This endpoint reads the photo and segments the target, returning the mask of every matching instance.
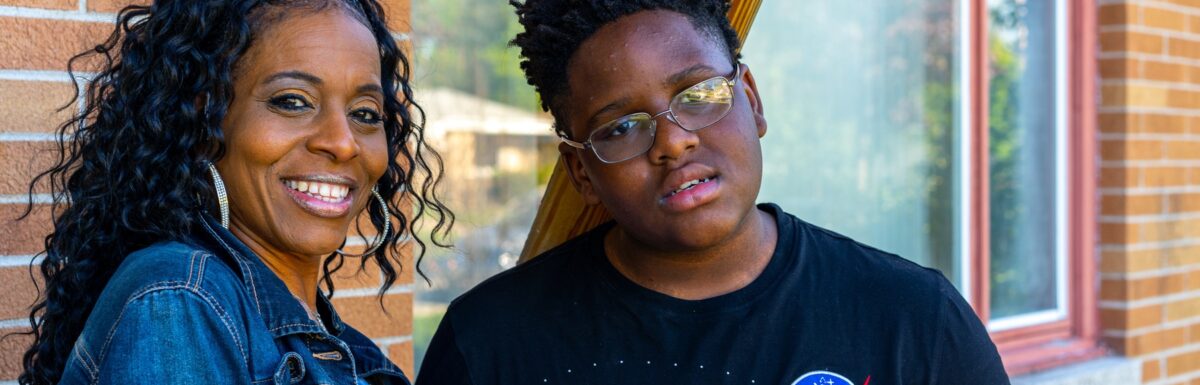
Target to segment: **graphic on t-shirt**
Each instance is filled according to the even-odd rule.
[[[794,385],[855,385],[850,380],[836,373],[825,371],[812,371],[801,376],[791,384]]]

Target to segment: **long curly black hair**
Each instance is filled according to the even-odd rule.
[[[117,26],[105,41],[71,59],[67,67],[73,78],[82,69],[99,68],[82,93],[82,109],[58,129],[58,158],[53,167],[37,176],[29,186],[30,200],[22,219],[31,213],[34,188],[44,182],[52,192],[53,232],[45,238],[40,271],[45,286],[30,314],[34,342],[24,354],[20,384],[54,384],[60,379],[70,351],[108,280],[129,253],[160,241],[184,238],[217,204],[206,165],[221,158],[224,152],[221,124],[234,93],[233,81],[238,61],[264,29],[293,10],[319,10],[336,6],[366,25],[373,33],[379,49],[384,100],[384,127],[388,144],[389,166],[375,187],[388,203],[393,218],[384,218],[382,207],[373,201],[366,208],[375,231],[381,233],[385,219],[397,224],[392,234],[416,234],[420,220],[434,223],[427,236],[415,236],[418,267],[427,241],[443,247],[455,218],[434,192],[441,178],[441,158],[427,146],[423,132],[424,112],[412,102],[409,64],[386,25],[383,7],[375,0],[251,0],[195,1],[159,0],[150,5],[125,7],[118,15]],[[384,276],[379,299],[397,278],[400,265],[395,258],[404,239],[392,235],[387,244],[360,261],[360,270],[370,261],[376,263]],[[322,284],[330,295],[334,289],[331,275],[346,262],[334,253],[324,260]]]
[[[517,34],[510,44],[519,48],[524,60],[520,63],[528,82],[540,95],[543,110],[551,112],[555,119],[555,130],[564,137],[569,137],[570,130],[566,127],[566,107],[563,96],[569,94],[567,68],[570,60],[583,42],[603,26],[624,16],[647,10],[668,10],[685,15],[697,29],[715,42],[724,44],[723,48],[729,52],[731,63],[739,58],[739,40],[726,15],[730,7],[729,0],[527,0],[523,2],[510,0],[510,4],[515,7],[519,22],[525,30]]]

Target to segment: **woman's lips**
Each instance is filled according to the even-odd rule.
[[[326,218],[334,218],[346,215],[350,209],[353,196],[349,194],[351,187],[342,184],[305,180],[290,180],[284,179],[282,184],[290,197],[304,210],[316,216]]]

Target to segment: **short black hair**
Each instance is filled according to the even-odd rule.
[[[730,5],[729,0],[527,0],[522,3],[516,0],[510,0],[524,29],[511,41],[511,45],[519,47],[524,58],[520,65],[526,75],[527,80],[540,95],[542,108],[552,113],[555,119],[555,129],[560,135],[569,136],[569,132],[562,97],[570,92],[567,82],[567,67],[570,59],[584,41],[605,25],[625,16],[648,10],[667,10],[683,14],[699,32],[711,38],[714,43],[723,43],[731,62],[735,63],[738,58],[739,39],[726,17]]]

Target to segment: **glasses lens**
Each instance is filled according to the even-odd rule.
[[[694,131],[709,126],[723,118],[730,110],[732,106],[733,96],[732,86],[728,80],[722,77],[716,77],[697,84],[680,93],[672,100],[671,109],[679,123],[683,128]]]
[[[601,126],[591,133],[590,140],[593,148],[600,159],[606,162],[618,162],[632,158],[645,152],[653,143],[653,136],[654,124],[650,115],[646,113],[637,113],[622,117]]]

